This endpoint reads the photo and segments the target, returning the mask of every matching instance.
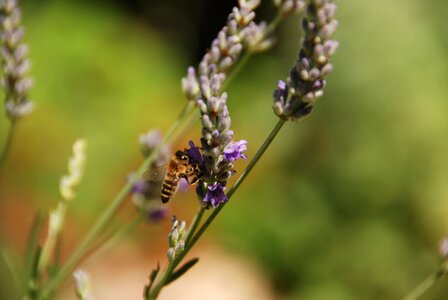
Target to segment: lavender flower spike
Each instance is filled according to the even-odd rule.
[[[160,187],[163,176],[164,165],[165,165],[169,158],[171,150],[168,145],[163,145],[158,154],[155,160],[146,171],[141,179],[136,179],[139,177],[135,174],[131,174],[128,176],[128,180],[132,181],[133,185],[131,190],[133,204],[139,209],[147,214],[150,221],[159,221],[166,217],[167,213],[166,209],[160,205]],[[162,134],[157,130],[151,130],[146,133],[139,136],[139,143],[142,154],[146,157],[150,155],[160,144],[162,141]]]
[[[12,120],[20,118],[25,116],[31,112],[33,108],[33,104],[28,97],[28,93],[32,85],[32,79],[27,75],[31,64],[27,57],[28,49],[27,45],[22,42],[24,30],[20,23],[21,12],[17,0],[0,0],[0,28],[1,54],[3,69],[2,85],[5,90],[5,106],[8,117]]]
[[[173,215],[172,227],[168,237],[169,248],[167,252],[167,255],[170,262],[174,260],[184,249],[185,245],[185,239],[187,234],[186,225],[185,221],[180,221]]]
[[[243,140],[236,142],[233,141],[233,131],[230,130],[231,120],[229,112],[226,104],[227,98],[227,94],[221,90],[222,77],[215,73],[210,81],[204,76],[201,77],[201,91],[202,97],[196,102],[201,112],[202,128],[202,136],[201,140],[202,152],[202,160],[198,165],[201,173],[201,177],[196,191],[200,199],[201,204],[207,207],[214,207],[227,201],[224,191],[228,179],[234,174],[233,167],[234,161],[240,158],[246,158],[243,153],[247,148],[247,141]],[[193,154],[194,144],[189,145],[193,148],[190,150]],[[190,153],[189,157],[194,157]]]
[[[312,110],[317,98],[323,95],[323,90],[326,84],[325,77],[332,71],[333,67],[329,62],[330,57],[334,55],[339,43],[331,38],[337,27],[338,23],[334,18],[337,6],[329,0],[308,0],[306,13],[306,17],[303,22],[303,28],[305,32],[305,36],[302,40],[302,49],[300,50],[299,57],[291,71],[286,83],[282,81],[279,82],[277,88],[274,92],[274,112],[281,118],[285,120],[299,120],[308,115]]]
[[[305,6],[305,1],[303,0],[273,0],[273,4],[278,8],[279,8],[281,12],[285,15],[293,13],[301,13]]]
[[[146,158],[162,141],[162,136],[159,130],[151,130],[146,133],[139,136],[139,141],[142,153]],[[170,148],[166,145],[162,147],[162,148],[155,162],[158,165],[164,164],[168,160],[170,155]]]
[[[234,7],[228,18],[226,25],[221,30],[211,44],[208,51],[204,56],[199,64],[197,71],[192,67],[188,67],[187,76],[182,79],[182,89],[189,101],[197,101],[201,96],[201,91],[197,85],[203,80],[199,79],[205,76],[210,81],[214,75],[219,74],[224,79],[228,71],[235,65],[244,49],[255,52],[260,52],[268,49],[272,44],[272,40],[265,36],[266,25],[262,24],[258,25],[253,22],[255,15],[254,11],[260,4],[261,0],[238,0],[238,7]]]

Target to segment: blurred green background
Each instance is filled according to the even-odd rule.
[[[207,234],[204,243],[215,243],[259,265],[271,283],[277,299],[399,299],[438,267],[437,243],[448,231],[448,45],[448,2],[444,0],[340,1],[338,15],[340,26],[336,36],[341,46],[334,59],[335,71],[329,78],[325,96],[319,101],[313,114],[303,122],[287,124],[264,157]],[[8,164],[0,180],[1,232],[11,248],[20,256],[33,213],[39,208],[48,209],[58,202],[58,179],[65,173],[71,145],[76,138],[85,137],[89,143],[87,171],[76,200],[70,208],[69,222],[72,239],[66,242],[69,249],[125,182],[126,175],[135,169],[142,160],[138,150],[138,135],[152,128],[167,130],[186,102],[179,86],[187,66],[196,64],[235,3],[223,0],[213,11],[208,1],[121,1],[78,2],[80,1],[24,1],[24,21],[33,67],[35,112],[21,123]],[[229,88],[229,106],[236,138],[249,140],[248,157],[252,157],[276,122],[271,106],[276,81],[285,78],[296,57],[300,34],[299,18],[291,17],[277,31],[278,43],[271,52],[252,58]],[[162,224],[143,226],[128,242],[140,243],[151,250],[146,241],[150,235],[155,244],[154,252],[163,259],[169,220]],[[191,190],[170,205],[177,216],[189,220],[198,205]],[[448,284],[442,281],[429,291],[424,299],[447,299]],[[201,130],[197,127],[173,148],[183,148],[189,139],[197,139]],[[269,1],[262,6],[261,16],[270,18],[272,11]],[[3,117],[0,121],[0,137],[2,144],[8,124]],[[239,163],[240,171],[247,162]]]

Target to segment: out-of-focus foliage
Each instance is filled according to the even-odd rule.
[[[399,298],[437,267],[436,247],[438,240],[447,230],[448,202],[448,117],[448,70],[447,44],[441,41],[441,34],[448,33],[432,17],[437,12],[437,5],[425,5],[417,1],[338,1],[340,26],[337,36],[341,46],[334,60],[335,72],[329,79],[328,89],[311,117],[301,124],[290,124],[255,171],[256,175],[229,207],[220,228],[232,246],[263,262],[278,287],[286,293],[305,299],[386,299]],[[245,95],[245,109],[250,110],[253,104],[260,108],[252,116],[255,125],[262,111],[262,94],[269,92],[260,89],[256,97]],[[432,299],[441,299],[448,287],[442,283],[431,292]],[[265,67],[261,63],[246,75],[262,73]],[[268,79],[252,77],[262,87],[269,84]],[[261,140],[250,140],[252,148]],[[294,52],[284,53],[293,59]]]
[[[93,199],[113,196],[125,181],[124,172],[131,170],[140,159],[137,140],[138,135],[152,126],[167,127],[175,117],[183,103],[179,82],[182,72],[181,52],[166,46],[166,42],[152,30],[144,27],[136,21],[104,6],[55,2],[47,4],[32,11],[25,10],[24,22],[27,29],[26,41],[30,44],[33,66],[33,76],[36,83],[32,95],[37,107],[35,114],[22,124],[11,158],[15,167],[14,174],[18,184],[7,188],[15,191],[19,185],[23,193],[28,190],[57,196],[55,186],[64,170],[64,161],[70,152],[70,146],[77,137],[83,136],[89,141],[88,166],[84,183],[80,188],[83,195],[79,201],[85,201],[85,205],[98,208],[99,202]],[[7,128],[5,123],[2,128]]]
[[[446,26],[447,1],[396,0],[360,1],[340,0],[338,16],[340,24],[336,37],[340,42],[340,49],[334,59],[335,71],[328,79],[328,87],[310,117],[300,123],[287,124],[254,171],[218,219],[219,228],[212,231],[231,249],[262,265],[280,293],[291,299],[385,299],[400,298],[437,267],[436,245],[438,240],[448,229],[448,86],[448,38]],[[2,207],[14,207],[13,202],[23,201],[33,209],[37,206],[47,207],[56,204],[58,179],[63,173],[71,145],[76,138],[84,137],[89,141],[88,168],[73,209],[81,224],[85,213],[92,216],[116,193],[125,181],[125,175],[135,167],[139,160],[137,136],[151,127],[168,128],[184,104],[179,82],[185,71],[186,55],[158,34],[158,28],[149,28],[117,10],[74,2],[49,2],[23,12],[36,86],[32,94],[37,110],[21,125],[7,170],[11,176],[1,185]],[[283,26],[279,44],[273,53],[254,58],[229,88],[229,106],[236,137],[249,140],[249,158],[253,155],[277,120],[271,109],[271,95],[278,79],[284,79],[296,56],[300,33],[298,19],[290,20]],[[448,291],[447,283],[439,283],[429,294],[427,299],[441,299]],[[182,207],[197,206],[195,200],[189,199],[172,205]],[[1,119],[1,137],[7,124]],[[185,138],[199,136],[197,130]]]

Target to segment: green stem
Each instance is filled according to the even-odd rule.
[[[147,158],[138,170],[137,175],[124,186],[110,204],[104,211],[90,230],[80,242],[66,262],[55,276],[49,280],[48,284],[44,287],[40,296],[40,299],[46,299],[50,294],[66,277],[78,263],[87,251],[88,251],[91,244],[95,242],[98,236],[103,230],[126,198],[135,182],[155,160],[160,150],[164,145],[168,144],[172,137],[179,128],[185,118],[188,117],[195,105],[190,102],[184,108],[161,142]]]
[[[47,270],[54,252],[55,246],[57,242],[60,237],[60,233],[61,227],[57,231],[51,226],[49,226],[47,236],[45,241],[43,245],[42,251],[39,257],[38,266],[38,271],[39,277]],[[56,209],[50,212],[50,217],[52,214],[56,214],[59,216],[61,224],[63,224],[65,219],[67,208],[67,202],[63,200],[59,202],[59,203]]]
[[[7,158],[12,145],[14,134],[15,136],[16,128],[16,122],[15,120],[11,120],[11,122],[4,145],[2,151],[0,155],[0,168],[1,170]]]
[[[170,263],[162,278],[152,292],[151,292],[149,300],[156,299],[161,290],[165,285],[165,283],[175,268],[179,265],[182,260],[191,249],[223,208],[226,204],[222,204],[212,211],[212,212],[198,230],[185,245],[185,249]],[[244,171],[235,183],[229,190],[227,194],[228,200],[229,200],[246,178],[263,155],[278,133],[285,123],[285,120],[280,119],[271,132],[263,144],[257,152]],[[201,207],[197,215],[202,215],[204,208]]]
[[[125,185],[112,202],[106,209],[72,254],[61,268],[59,272],[49,281],[42,291],[40,299],[45,299],[53,290],[68,274],[72,270],[87,251],[90,246],[105,227],[121,205],[131,189],[135,181],[140,177],[156,158],[162,146],[166,144],[180,127],[184,119],[190,115],[194,107],[194,103],[190,102],[184,108],[179,116],[169,130],[162,141],[149,156],[138,170],[136,178],[130,181]],[[219,212],[223,205],[213,211],[205,223],[191,239],[191,243],[189,249],[193,245],[215,217],[214,213]],[[256,163],[263,153],[258,157],[256,156],[246,170],[228,193],[229,198],[238,187]],[[225,84],[229,84],[230,80],[235,76],[248,60],[252,53],[248,53],[234,71]],[[174,261],[167,270],[165,281],[183,257],[188,250],[183,252],[179,255],[180,259]],[[271,33],[280,21],[281,16],[277,15],[273,22],[269,26],[266,31],[266,35]],[[281,124],[277,131],[277,133],[285,121],[280,121]],[[275,135],[274,135],[265,148],[267,148]]]
[[[285,123],[285,120],[280,119],[275,126],[263,144],[257,152],[244,171],[238,179],[234,184],[228,191],[227,196],[229,200],[232,196],[238,189],[252,170],[256,164],[263,155],[270,145],[278,133]],[[206,219],[204,223],[199,229],[192,239],[190,244],[186,246],[188,247],[181,254],[183,257],[191,248],[197,241],[215,218],[219,213],[225,205],[223,204],[214,209],[210,216]]]
[[[12,260],[9,254],[3,249],[1,253],[1,255],[3,259],[8,272],[9,272],[10,278],[12,282],[14,290],[14,292],[16,295],[19,290],[20,292],[20,282],[17,268],[12,261]]]
[[[198,212],[195,216],[188,231],[187,235],[185,239],[185,245],[188,245],[190,242],[200,222],[205,211],[205,208],[201,206]]]
[[[46,299],[56,286],[60,284],[65,278],[73,269],[86,252],[90,246],[95,240],[121,205],[124,200],[133,186],[133,182],[129,181],[119,193],[99,218],[92,228],[80,242],[67,261],[61,268],[57,274],[51,279],[42,291],[41,299]]]
[[[448,274],[448,267],[445,263],[438,271],[432,274],[428,277],[422,282],[410,293],[402,300],[415,300],[419,299],[437,282],[444,276]]]
[[[175,264],[176,260],[173,260],[168,266],[164,273],[163,277],[161,279],[158,283],[150,293],[148,300],[156,299],[158,296],[161,290],[166,284],[167,281],[170,277],[178,264],[178,262],[176,263]],[[189,242],[193,236],[200,222],[205,211],[205,208],[201,206],[199,210],[195,216],[188,231],[187,235],[185,239],[185,244],[187,248],[189,243]]]
[[[89,255],[87,260],[92,262],[98,260],[96,259],[106,253],[120,242],[127,238],[143,220],[147,219],[147,213],[142,212],[135,218],[132,221],[128,222],[116,232],[110,234],[100,241],[97,246],[88,252],[93,254]]]
[[[154,287],[153,291],[150,292],[149,297],[146,298],[146,300],[156,300],[161,290],[165,285],[175,268],[176,267],[175,260],[174,260],[169,263],[169,264],[163,275],[163,276],[156,286]]]
[[[284,16],[280,11],[278,11],[274,19],[270,23],[266,29],[264,33],[264,37],[266,37],[273,33],[276,28],[281,21]]]
[[[223,85],[223,90],[225,90],[233,81],[241,71],[247,63],[254,53],[252,52],[246,52],[248,53],[244,53],[240,59],[238,64],[235,67],[230,73],[225,82]]]

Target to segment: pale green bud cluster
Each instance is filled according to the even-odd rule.
[[[174,217],[173,218],[172,228],[171,230],[168,237],[169,247],[167,254],[168,258],[170,262],[172,261],[184,250],[185,246],[185,240],[187,232],[186,231],[186,225],[185,221],[180,221]]]
[[[79,139],[74,143],[73,148],[73,156],[69,159],[68,168],[69,173],[61,178],[60,183],[60,194],[63,199],[67,201],[72,200],[75,196],[75,189],[79,184],[82,178],[84,171],[85,166],[86,154],[87,142],[83,139]]]

